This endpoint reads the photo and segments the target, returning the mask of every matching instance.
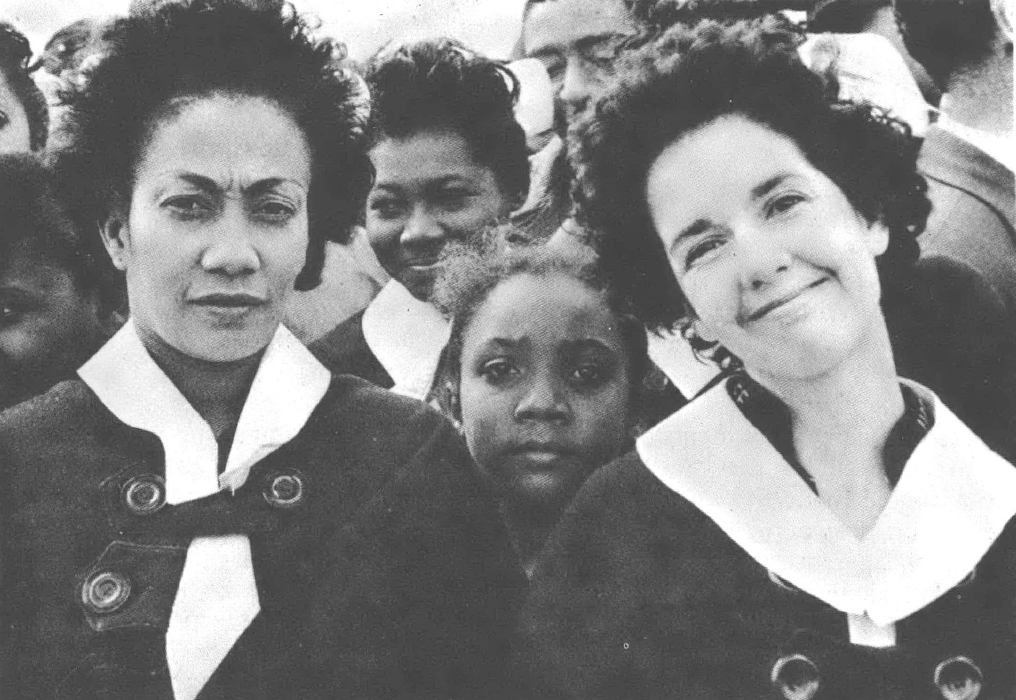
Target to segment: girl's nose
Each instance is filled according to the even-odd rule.
[[[418,206],[413,209],[401,235],[403,245],[420,245],[430,243],[442,239],[444,235],[443,228],[434,216],[424,206]]]
[[[537,379],[529,386],[516,407],[515,414],[516,420],[523,421],[527,420],[565,422],[570,418],[571,413],[569,404],[562,389],[554,381],[546,379]]]

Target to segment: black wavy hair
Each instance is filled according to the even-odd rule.
[[[941,89],[945,89],[947,81],[956,71],[978,63],[990,54],[997,31],[996,21],[989,0],[894,0],[895,13],[907,50],[928,72]]]
[[[98,295],[102,277],[91,257],[85,254],[82,245],[82,238],[59,192],[53,172],[38,155],[28,153],[0,154],[0,260],[7,260],[15,250],[26,246],[38,258],[49,261],[69,273],[79,290],[85,293]]]
[[[557,247],[530,241],[524,231],[508,223],[488,229],[471,240],[450,245],[443,257],[441,274],[436,282],[432,301],[452,322],[450,337],[444,353],[447,376],[455,388],[461,373],[461,356],[465,334],[477,311],[500,284],[519,275],[545,276],[562,275],[577,280],[603,298],[609,310],[617,317],[622,338],[629,359],[628,374],[633,393],[633,411],[641,411],[641,394],[644,381],[651,369],[645,328],[632,312],[628,299],[617,292],[601,269],[596,253],[592,248],[577,243],[573,246]],[[451,410],[445,407],[453,419],[460,420],[457,409]]]
[[[308,22],[291,7],[256,9],[232,0],[195,0],[165,4],[156,10],[117,20],[102,36],[109,49],[81,86],[70,86],[61,99],[70,108],[66,125],[69,147],[57,155],[69,190],[79,192],[74,210],[84,226],[93,227],[131,199],[134,169],[154,129],[172,113],[172,104],[182,98],[221,95],[258,97],[276,104],[294,119],[307,141],[311,158],[311,184],[308,198],[309,240],[306,264],[296,281],[297,290],[311,289],[320,282],[326,240],[345,241],[360,218],[373,175],[365,144],[363,97],[361,82],[346,66],[344,46],[329,39],[316,39]],[[93,254],[105,258],[96,234]]]
[[[45,97],[31,76],[30,60],[32,55],[30,45],[26,37],[14,27],[8,23],[0,21],[0,71],[25,111],[29,128],[31,151],[38,151],[44,148],[47,142],[49,126],[49,110]]]
[[[906,126],[872,105],[837,101],[837,85],[805,68],[796,50],[803,37],[786,21],[773,16],[758,19],[734,22],[707,20],[688,26],[679,25],[627,57],[612,89],[576,126],[571,135],[570,153],[578,176],[574,193],[581,223],[595,230],[605,269],[618,288],[632,297],[639,317],[653,330],[672,329],[691,312],[675,279],[666,254],[651,221],[645,197],[646,174],[661,152],[682,136],[725,115],[738,114],[791,138],[811,163],[839,186],[853,207],[870,223],[883,222],[891,234],[888,249],[877,261],[884,299],[906,285],[907,273],[918,257],[917,235],[923,230],[930,208],[924,179],[915,171],[918,145]]]
[[[466,141],[476,162],[490,169],[508,199],[518,205],[524,200],[529,188],[529,165],[524,132],[513,114],[519,91],[518,81],[502,62],[483,57],[451,39],[436,39],[402,45],[393,50],[383,49],[370,60],[366,68],[365,77],[371,97],[371,113],[368,125],[369,142],[372,146],[387,138],[406,138],[423,131],[447,129],[461,135]]]

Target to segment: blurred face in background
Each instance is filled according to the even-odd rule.
[[[31,143],[30,132],[27,114],[24,106],[11,88],[4,71],[0,68],[0,153],[27,152],[31,150]]]
[[[0,409],[6,408],[43,392],[58,382],[71,377],[78,367],[96,351],[112,332],[112,327],[101,322],[97,300],[93,295],[82,291],[68,271],[39,253],[32,245],[23,242],[10,251],[0,270],[0,392]]]
[[[606,81],[613,75],[616,49],[623,40],[636,32],[637,28],[622,0],[543,0],[528,4],[523,24],[523,44],[525,55],[542,60],[555,87],[559,133],[603,90]]]
[[[128,212],[106,229],[106,244],[115,265],[126,272],[130,312],[143,338],[154,336],[187,356],[209,361],[234,361],[254,355],[270,343],[284,312],[284,305],[306,260],[308,241],[308,196],[311,180],[311,157],[303,133],[289,114],[275,104],[262,98],[215,95],[180,101],[176,109],[156,123],[137,161]]]
[[[400,282],[418,299],[428,302],[439,270],[441,256],[447,243],[467,238],[507,215],[515,204],[503,189],[492,169],[477,162],[467,141],[461,134],[450,130],[428,130],[403,138],[385,138],[372,149],[370,156],[376,171],[376,180],[367,202],[366,229],[372,247],[380,263],[391,276]]]

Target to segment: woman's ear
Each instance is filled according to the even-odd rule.
[[[890,234],[888,228],[884,222],[877,221],[868,225],[866,245],[873,256],[877,257],[885,253],[888,248]]]
[[[110,209],[106,219],[99,224],[100,234],[105,248],[114,266],[121,271],[125,271],[127,266],[126,256],[129,234],[127,223],[127,211],[121,202],[117,201]]]

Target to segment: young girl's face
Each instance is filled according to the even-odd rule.
[[[627,446],[631,410],[630,360],[617,317],[610,311],[601,295],[573,278],[560,274],[536,277],[526,274],[508,279],[494,288],[464,331],[461,359],[460,392],[462,422],[469,449],[480,468],[491,478],[501,495],[552,509],[567,504],[589,474]]]

